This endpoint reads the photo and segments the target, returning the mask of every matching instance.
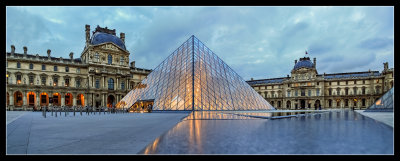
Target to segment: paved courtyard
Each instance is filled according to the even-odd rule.
[[[6,153],[9,154],[136,154],[159,136],[166,132],[188,115],[188,113],[145,113],[103,114],[104,113],[89,116],[85,115],[81,116],[77,112],[75,118],[71,112],[66,118],[63,113],[56,118],[47,113],[47,118],[43,118],[41,112],[35,112],[17,113],[8,110],[7,115],[13,116],[9,119],[21,116],[7,125],[7,146]]]

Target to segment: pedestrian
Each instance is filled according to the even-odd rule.
[[[321,110],[321,103],[319,106],[319,110]]]

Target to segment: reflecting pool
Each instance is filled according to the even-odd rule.
[[[250,113],[246,113],[247,116],[238,115],[238,113],[216,112],[194,112],[141,151],[142,154],[393,154],[393,128],[389,126],[349,110],[342,110],[340,111],[318,112],[308,112],[296,116],[279,119],[266,119],[254,117],[250,117],[250,115],[265,115],[270,117],[275,114]]]

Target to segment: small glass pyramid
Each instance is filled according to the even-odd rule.
[[[392,112],[393,110],[394,104],[393,106],[394,98],[394,87],[393,87],[389,90],[380,98],[373,104],[364,111],[366,112]]]
[[[193,35],[162,62],[139,84],[124,97],[115,107],[126,109],[132,107],[137,101],[149,101],[153,102],[152,110],[171,110],[194,111],[245,110],[275,110],[275,109],[225,63],[215,54]]]

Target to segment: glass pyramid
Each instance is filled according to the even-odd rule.
[[[394,104],[393,106],[394,98],[394,87],[393,87],[389,90],[380,98],[373,104],[367,109],[366,108],[365,112],[388,112],[393,111]]]
[[[152,110],[184,110],[188,111],[241,110],[276,110],[263,98],[223,61],[199,40],[194,36],[192,36],[178,48],[162,62],[140,83],[132,90],[117,104],[116,108],[130,108],[135,102],[145,100],[152,100],[154,104]]]

